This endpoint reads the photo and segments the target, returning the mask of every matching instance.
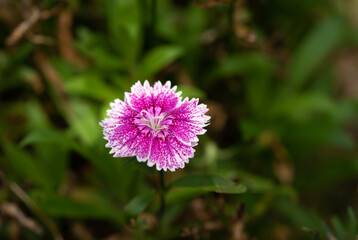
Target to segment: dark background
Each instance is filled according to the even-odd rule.
[[[0,0],[0,239],[186,239],[283,240],[308,239],[351,240],[357,236],[358,170],[358,0],[196,0],[116,0],[30,1]],[[130,158],[114,158],[108,154],[99,124],[114,98],[124,99],[124,94],[137,80],[150,82],[171,80],[187,97],[199,97],[201,102],[208,105],[212,123],[196,148],[196,155],[184,169],[164,174],[166,189],[161,191],[158,171]],[[161,193],[165,194],[164,212],[160,212]]]

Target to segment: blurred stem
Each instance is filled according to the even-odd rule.
[[[29,197],[23,189],[15,183],[13,182],[12,182],[8,184],[10,189],[32,212],[44,223],[42,224],[46,225],[55,240],[63,240],[63,238],[59,230],[54,222],[44,214],[42,212],[37,206]]]
[[[155,0],[151,0],[150,11],[151,16],[150,21],[150,27],[149,25],[150,31],[149,31],[150,33],[149,46],[152,47],[155,45],[156,37],[156,19],[157,5],[157,1]]]
[[[159,216],[162,216],[165,210],[165,188],[164,175],[164,171],[161,171],[159,172],[160,176],[160,187],[159,191],[160,197],[160,203]]]

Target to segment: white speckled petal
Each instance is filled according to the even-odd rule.
[[[163,85],[159,82],[155,83],[153,90],[153,105],[162,109],[162,112],[166,112],[171,110],[175,108],[181,101],[180,93],[175,93],[176,87],[175,85],[173,88],[170,88],[171,83],[168,80],[165,85]]]
[[[198,106],[198,99],[193,99],[189,101],[188,98],[185,98],[181,105],[172,111],[171,114],[173,118],[178,120],[187,121],[198,126],[203,127],[207,126],[210,119],[210,116],[205,115],[205,114],[208,110],[207,106],[204,104],[199,104]]]
[[[152,96],[153,88],[151,87],[150,86],[148,81],[145,81],[143,85],[138,81],[135,85],[133,85],[131,89],[131,93],[125,93],[125,102],[129,104],[133,109],[139,112],[143,110],[147,109],[153,106],[152,100]]]
[[[210,117],[204,114],[208,111],[206,105],[202,104],[198,105],[198,99],[193,99],[190,101],[186,98],[180,106],[171,112],[171,116],[173,117],[172,124],[168,127],[168,131],[169,131],[173,134],[181,141],[185,144],[189,145],[193,142],[198,142],[199,140],[196,135],[202,135],[207,131],[203,127],[207,126],[209,121]]]
[[[184,168],[185,163],[189,163],[189,158],[193,158],[195,150],[190,146],[185,145],[179,141],[173,135],[168,135],[165,139],[161,138],[154,138],[152,144],[150,156],[148,162],[148,166],[152,166],[156,165],[156,170],[162,170],[166,171],[167,170],[174,171],[179,168]]]
[[[172,89],[169,81],[163,85],[159,82],[155,83],[154,87],[150,86],[148,81],[145,81],[143,85],[138,81],[131,89],[131,93],[125,93],[125,102],[117,99],[109,105],[112,107],[107,112],[108,118],[104,119],[100,124],[103,128],[104,137],[108,142],[105,146],[111,148],[110,153],[114,153],[114,157],[123,157],[136,156],[139,162],[147,161],[148,166],[156,166],[157,170],[167,170],[174,171],[185,166],[193,156],[195,151],[193,147],[197,145],[199,140],[197,136],[206,133],[204,127],[208,125],[210,117],[204,114],[209,110],[204,104],[198,104],[198,99],[194,99],[190,100],[187,98],[182,101],[180,96],[181,92],[176,92],[176,85]]]

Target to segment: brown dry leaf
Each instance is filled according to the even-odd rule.
[[[62,98],[66,95],[63,87],[62,80],[60,76],[57,72],[51,65],[48,61],[44,53],[40,51],[36,51],[35,54],[35,61],[38,67],[43,74],[50,83]]]
[[[203,32],[200,37],[200,42],[206,45],[213,44],[219,37],[219,33],[217,29],[212,28]]]
[[[244,231],[244,221],[240,220],[236,220],[235,222],[234,220],[231,230],[231,239],[234,240],[248,240],[248,236],[247,235]]]
[[[207,221],[211,219],[211,215],[207,208],[206,208],[204,200],[200,198],[196,198],[192,200],[190,205],[191,207],[193,216],[197,219],[201,221]]]
[[[245,211],[245,206],[244,204],[240,204],[236,212],[236,215],[232,222],[231,229],[231,240],[249,240],[249,236],[248,235],[244,230],[246,220]]]
[[[0,205],[0,209],[2,213],[2,214],[8,216],[12,218],[21,225],[25,227],[38,235],[42,235],[43,234],[43,230],[41,226],[33,219],[29,217],[26,216],[22,211],[15,203],[8,202],[4,202]]]
[[[256,43],[257,39],[257,37],[253,30],[248,27],[247,24],[245,17],[245,11],[244,4],[245,4],[243,0],[234,0],[233,3],[233,16],[232,14],[233,22],[233,29],[237,37],[247,43],[250,44]]]
[[[206,1],[193,0],[193,3],[200,7],[204,8],[208,8],[223,4],[228,4],[232,1],[228,0],[204,0]]]
[[[292,239],[291,229],[286,225],[282,224],[278,224],[280,225],[276,225],[274,229],[274,238],[278,240],[288,240]]]
[[[46,36],[38,34],[33,34],[30,30],[29,33],[26,34],[27,39],[31,42],[35,44],[40,45],[54,46],[55,44],[55,40],[53,38]]]
[[[0,1],[0,21],[1,21],[7,25],[12,28],[16,27],[21,18],[21,14],[19,10],[18,3],[14,1]]]
[[[214,131],[218,133],[222,131],[224,128],[227,122],[228,118],[228,116],[223,106],[217,102],[213,101],[207,101],[207,105],[209,109],[208,115],[212,116],[211,117],[210,122],[211,122],[210,126],[210,130]]]
[[[155,215],[148,213],[143,213],[138,216],[137,221],[143,221],[145,223],[146,227],[146,229],[153,229],[158,225],[158,221]]]
[[[58,37],[59,51],[61,56],[68,61],[80,67],[84,67],[89,65],[89,61],[85,58],[79,55],[73,48],[73,38],[71,29],[72,29],[73,18],[74,14],[72,10],[70,8],[66,8],[61,11],[58,18],[57,27],[58,33],[57,31]]]
[[[311,234],[312,236],[315,240],[319,240],[320,238],[319,232],[317,231],[304,226],[302,228],[303,232],[304,231]]]
[[[41,80],[41,79],[40,75],[36,72],[32,73],[31,73],[25,76],[24,79],[33,89],[35,93],[39,94],[43,93],[44,89],[44,86]]]
[[[26,18],[21,22],[15,27],[13,31],[10,35],[6,40],[6,43],[9,47],[14,45],[25,36],[26,36],[29,41],[35,44],[54,46],[55,40],[52,38],[39,34],[35,34],[32,32],[34,25],[40,21],[40,20],[44,20],[49,18],[57,14],[62,7],[60,4],[49,10],[40,10],[40,8],[32,5],[31,1],[29,1],[24,3],[22,7],[24,10],[23,14]],[[14,22],[14,17],[9,20],[9,18],[6,13],[8,13],[13,6],[10,4],[3,4],[0,3],[0,9],[2,5],[8,11],[0,11],[0,18],[8,19],[8,21]],[[31,9],[28,11],[25,9]]]
[[[275,157],[275,161],[273,167],[275,174],[280,181],[281,183],[288,184],[292,182],[294,177],[294,169],[292,161],[285,147],[284,147],[276,133],[270,131],[266,131],[261,134],[260,138],[260,142],[265,145],[269,146],[272,150]]]
[[[106,240],[132,240],[133,238],[129,235],[125,233],[120,233],[116,234],[113,234],[107,237]]]
[[[13,220],[12,219],[9,223],[9,227],[8,225],[9,230],[7,231],[9,231],[9,235],[11,240],[20,240],[20,227],[18,222]]]
[[[339,96],[346,97],[354,99],[358,99],[358,83],[357,79],[358,73],[358,49],[348,49],[348,50],[341,52],[336,59],[335,66],[335,70],[338,88],[339,88]],[[355,118],[347,127],[347,132],[354,138],[356,145],[358,142],[358,118]]]
[[[83,239],[90,240],[94,239],[91,233],[90,232],[83,223],[76,221],[71,224],[71,229],[74,235],[77,239]]]
[[[204,230],[209,231],[217,231],[223,229],[223,225],[222,222],[216,221],[209,221],[205,222],[203,226]]]
[[[22,188],[14,182],[9,182],[11,183],[7,183],[7,184],[9,188],[26,206],[40,219],[44,225],[48,228],[52,235],[54,240],[63,240],[63,238],[56,224],[49,218],[44,214],[41,211]]]
[[[345,8],[346,14],[347,15],[349,20],[354,27],[358,29],[358,11],[357,13],[358,5],[358,0],[352,0],[348,1],[342,1],[342,4],[343,2]]]
[[[188,228],[189,227],[182,229],[181,234],[182,237],[189,237],[195,239],[200,239],[199,230],[199,228],[198,227]]]
[[[328,234],[326,235],[328,240],[337,240],[337,238],[330,233],[326,233]]]
[[[12,46],[16,44],[30,29],[36,23],[37,23],[41,16],[40,11],[38,8],[32,8],[30,12],[30,16],[22,22],[17,26],[6,40],[6,43],[8,46]]]
[[[70,113],[71,109],[71,108],[67,94],[64,89],[64,88],[61,77],[58,73],[52,66],[47,59],[45,55],[42,51],[38,50],[36,50],[34,55],[34,59],[37,66],[37,67],[43,75],[44,75],[46,80],[50,83],[57,94],[61,101],[63,106],[66,107],[63,109],[69,113]]]
[[[41,20],[45,20],[56,15],[61,11],[63,7],[61,3],[57,5],[56,6],[49,10],[42,10],[41,13]]]
[[[338,84],[341,90],[343,95],[346,96],[356,99],[358,99],[358,83],[357,79],[358,73],[358,50],[351,50],[342,53],[338,56],[336,64],[336,70],[338,78]]]

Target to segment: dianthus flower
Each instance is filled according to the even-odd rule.
[[[114,153],[114,157],[126,157],[135,156],[139,162],[146,162],[149,167],[156,165],[157,170],[169,170],[174,171],[179,168],[184,168],[185,163],[189,163],[189,158],[193,158],[195,150],[192,148],[196,146],[199,140],[197,136],[205,133],[206,131],[203,127],[207,126],[210,117],[204,114],[209,110],[205,104],[198,104],[199,99],[190,99],[186,98],[182,101],[181,92],[176,92],[176,85],[172,88],[169,80],[163,85],[158,80],[152,88],[147,80],[143,85],[138,81],[131,89],[131,93],[126,92],[124,101],[117,99],[112,103],[110,103],[111,109],[107,110],[107,115],[110,117],[105,119],[99,124],[103,127],[104,139],[108,140],[106,147],[112,148],[110,153]]]

